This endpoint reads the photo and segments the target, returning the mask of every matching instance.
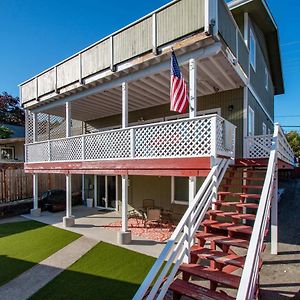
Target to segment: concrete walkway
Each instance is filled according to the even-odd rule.
[[[82,236],[62,249],[52,255],[32,268],[26,271],[6,284],[0,287],[0,300],[24,300],[30,297],[49,282],[75,262],[80,258],[99,242],[97,240]]]

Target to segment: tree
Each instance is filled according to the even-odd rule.
[[[2,139],[9,138],[13,132],[12,130],[6,127],[1,125],[0,128],[0,139]]]
[[[300,134],[296,131],[291,131],[286,134],[286,137],[290,145],[293,150],[296,157],[300,158]]]
[[[3,92],[0,96],[0,123],[12,124],[19,125],[24,125],[25,123],[25,113],[23,109],[21,108],[20,101],[18,97],[14,97],[10,95],[6,92]]]

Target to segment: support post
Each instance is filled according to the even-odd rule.
[[[95,208],[97,206],[98,194],[98,185],[97,176],[95,173],[94,178],[94,204]]]
[[[276,164],[276,169],[274,179],[274,192],[271,209],[271,254],[273,254],[277,255],[278,251],[278,168]]]
[[[63,219],[63,223],[64,227],[70,227],[74,225],[75,223],[75,218],[72,214],[72,189],[71,174],[66,174],[66,215]]]
[[[85,176],[86,175],[82,174],[82,203],[85,199]]]
[[[41,210],[42,209],[38,208],[38,174],[33,174],[33,209],[30,210],[31,215],[36,217],[40,216]],[[33,113],[33,142],[36,142],[38,138],[38,121],[37,116],[39,116],[35,113]]]
[[[32,216],[36,217],[40,216],[41,210],[38,206],[38,174],[33,174],[33,208],[30,212]]]
[[[71,132],[71,119],[72,121],[71,114],[71,104],[70,102],[66,102],[65,107],[66,126],[66,137],[70,137],[72,135]]]
[[[122,85],[122,128],[124,128],[128,127],[128,84],[127,82],[123,82]]]
[[[122,175],[122,227],[120,233],[119,231],[118,240],[119,244],[129,244],[131,241],[131,231],[128,230],[128,175]]]
[[[189,118],[195,118],[197,115],[197,67],[196,60],[192,58],[189,61]],[[189,264],[190,260],[190,250],[193,243],[190,231],[192,225],[190,219],[187,225],[185,225],[184,232],[186,236],[185,247],[185,251],[184,262]],[[189,176],[189,205],[190,205],[195,196],[196,192],[196,181],[197,177],[193,176]]]

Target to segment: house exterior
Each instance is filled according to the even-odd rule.
[[[217,201],[218,187],[229,165],[245,168],[244,173],[250,168],[268,168],[262,198],[264,204],[260,207],[259,228],[252,243],[259,244],[263,236],[271,199],[276,199],[276,179],[278,168],[290,168],[294,161],[293,154],[279,126],[274,124],[274,96],[284,93],[277,24],[264,0],[235,0],[227,3],[223,0],[183,0],[171,2],[44,71],[19,85],[22,105],[26,110],[26,153],[25,166],[26,172],[32,173],[35,198],[32,214],[38,215],[40,211],[37,200],[39,173],[57,173],[66,175],[67,206],[64,221],[65,226],[72,226],[75,222],[71,205],[72,175],[82,175],[83,198],[93,198],[96,207],[122,211],[122,227],[119,234],[120,243],[131,243],[131,234],[127,224],[129,209],[137,209],[143,206],[143,200],[152,198],[155,207],[184,214],[178,226],[182,226],[182,235],[176,249],[189,249],[190,242],[184,242],[183,238],[196,229],[212,201]],[[189,108],[186,114],[178,114],[170,111],[170,56],[173,50],[176,55],[183,75],[189,88]],[[277,222],[277,206],[275,201],[272,207],[272,251],[276,252]],[[257,267],[256,259],[260,254],[255,250],[249,259]],[[146,282],[139,295],[134,299],[141,299],[148,286]],[[248,278],[246,273],[241,282],[257,282]],[[196,223],[189,221],[195,219],[196,210],[199,217]],[[206,209],[199,216],[199,209]],[[155,270],[148,276],[156,274]]]
[[[2,125],[9,129],[14,133],[8,138],[4,139],[0,139],[0,162],[2,163],[13,162],[24,162],[25,157],[24,153],[25,133],[25,126],[21,126],[8,124],[4,124]]]

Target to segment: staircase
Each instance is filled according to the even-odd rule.
[[[293,167],[293,158],[292,151],[279,125],[275,124],[274,132],[270,150],[263,143],[262,149],[268,152],[258,159],[251,154],[249,159],[243,159],[235,160],[235,164],[229,167],[230,160],[223,158],[218,159],[177,226],[174,232],[132,300],[175,299],[229,300],[233,299],[242,300],[252,300],[257,298],[259,293],[259,272],[262,266],[261,254],[265,248],[264,240],[268,233],[270,218],[270,209],[272,212],[271,227],[271,253],[277,254],[277,182],[278,164],[284,162]],[[251,153],[261,152],[259,142],[254,142]]]
[[[195,243],[190,250],[190,263],[181,264],[178,270],[177,277],[169,287],[169,291],[172,291],[174,300],[181,299],[181,296],[186,296],[192,299],[236,299],[236,292],[239,287],[241,270],[244,268],[246,255],[253,228],[259,201],[260,199],[266,172],[266,167],[257,167],[249,165],[247,167],[231,166],[228,170],[220,186],[217,200],[213,205],[214,209],[207,210],[206,218],[202,223],[202,230],[195,233]],[[262,262],[260,261],[259,269],[262,267]],[[267,235],[268,231],[267,229],[264,234]]]

